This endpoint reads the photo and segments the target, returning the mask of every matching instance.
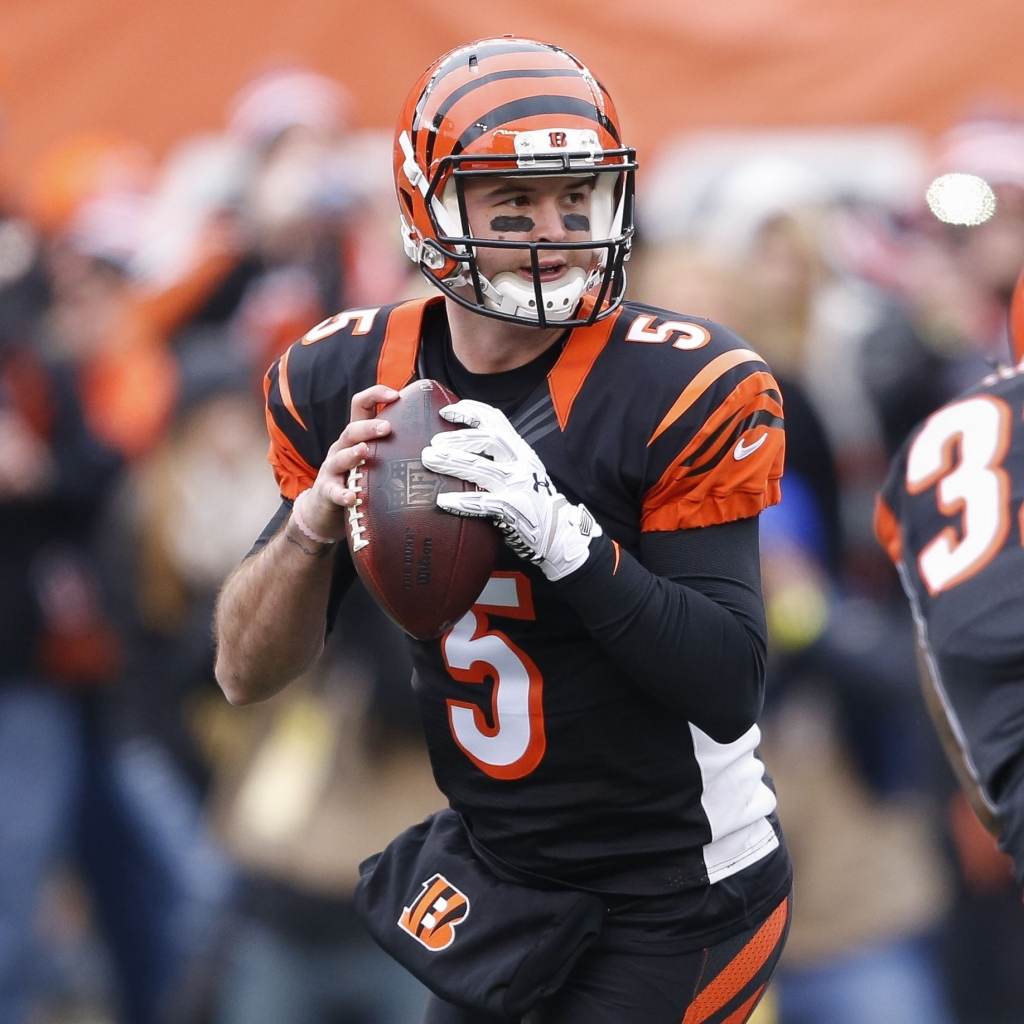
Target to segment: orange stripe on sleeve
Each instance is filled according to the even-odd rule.
[[[898,520],[894,513],[885,501],[880,493],[876,499],[874,513],[873,528],[876,537],[894,564],[902,560],[902,538]]]
[[[739,439],[749,438],[753,447],[749,454],[736,459],[735,452],[722,450],[729,440],[726,436],[712,445],[718,434],[733,429],[732,424],[759,412],[781,421],[783,413],[781,405],[770,393],[778,390],[777,382],[768,371],[756,370],[743,379],[715,409],[684,449],[666,468],[659,479],[643,497],[641,529],[646,532],[694,528],[751,517],[780,500],[786,436],[781,426],[765,424],[749,428]]]
[[[311,486],[318,473],[295,449],[293,445],[274,419],[268,403],[266,410],[266,419],[270,440],[268,459],[272,467],[282,496],[294,501],[301,492]],[[265,396],[269,396],[271,381],[269,372],[264,379]]]
[[[384,339],[378,361],[377,383],[399,390],[411,380],[415,372],[423,315],[428,305],[442,301],[444,297],[432,296],[428,298],[412,300],[395,307],[388,318]]]
[[[616,312],[588,328],[576,328],[571,334],[562,353],[548,375],[549,389],[559,425],[564,430],[576,398],[586,378],[609,339],[613,327],[621,311],[621,307]]]
[[[702,1024],[734,998],[752,981],[774,952],[785,930],[789,912],[789,900],[785,899],[776,909],[735,957],[699,994],[689,1007],[682,1024]]]
[[[304,429],[309,430],[295,406],[292,398],[288,376],[288,364],[291,348],[287,348],[281,356],[279,362],[279,375],[278,379],[282,400],[287,410]]]
[[[764,361],[756,352],[743,349],[735,349],[726,352],[712,360],[689,382],[661,422],[648,442],[648,447],[690,408],[710,386],[733,367],[749,361]]]

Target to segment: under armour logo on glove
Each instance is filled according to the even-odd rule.
[[[580,507],[581,513],[579,520],[579,530],[582,535],[586,537],[590,537],[597,523],[586,507],[581,505]],[[601,527],[597,527],[599,533]]]
[[[441,417],[466,429],[438,433],[420,455],[424,466],[432,471],[466,480],[482,489],[477,491],[440,493],[436,499],[439,507],[454,514],[491,517],[504,534],[510,547],[519,555],[538,564],[548,578],[555,581],[578,569],[588,559],[590,541],[604,532],[586,507],[569,503],[552,484],[540,458],[519,435],[502,412],[482,402],[464,400],[440,410]]]

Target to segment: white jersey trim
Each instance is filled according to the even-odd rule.
[[[712,841],[703,847],[703,856],[709,882],[713,884],[738,872],[764,858],[779,846],[779,840],[768,818],[777,805],[775,795],[763,780],[764,766],[754,753],[760,741],[760,731],[756,725],[732,743],[718,743],[696,726],[689,722],[695,758],[701,772],[702,786],[701,802],[711,830]]]

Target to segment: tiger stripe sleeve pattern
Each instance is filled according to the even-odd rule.
[[[317,475],[316,441],[310,431],[302,414],[296,406],[288,373],[290,348],[271,367],[264,378],[265,414],[270,441],[268,457],[282,497],[292,502],[304,490],[312,485]]]
[[[777,382],[757,356],[744,350],[736,351],[738,357],[721,364],[724,373],[711,376],[703,393],[692,396],[683,414],[651,438],[651,451],[660,449],[665,466],[643,496],[641,528],[644,532],[695,528],[724,523],[753,516],[781,500],[781,480],[784,462],[785,438],[782,399]],[[665,452],[674,452],[666,461]]]

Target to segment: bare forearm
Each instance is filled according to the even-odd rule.
[[[327,451],[311,487],[295,496],[284,524],[259,553],[248,558],[226,581],[219,596],[215,626],[217,643],[216,678],[231,704],[244,704],[263,700],[275,694],[312,664],[323,648],[328,604],[339,545],[344,546],[346,509],[356,503],[357,494],[346,486],[349,472],[370,454],[367,441],[388,435],[391,424],[376,417],[378,408],[398,399],[397,390],[376,384],[352,397],[350,423]]]
[[[226,581],[219,597],[216,615],[217,658],[215,675],[229,702],[238,705],[260,701],[272,696],[311,665],[323,648],[327,607],[336,546],[325,547],[308,540],[290,520],[262,550],[245,561]]]

